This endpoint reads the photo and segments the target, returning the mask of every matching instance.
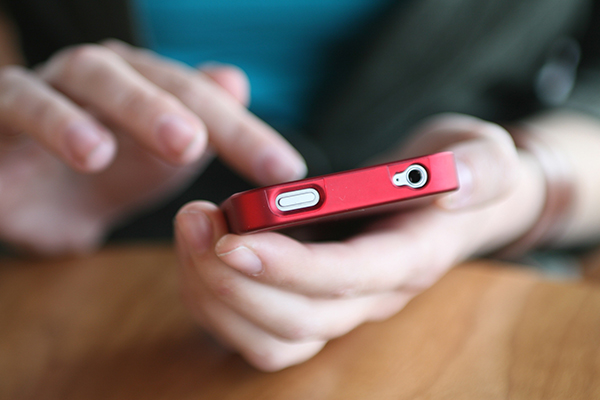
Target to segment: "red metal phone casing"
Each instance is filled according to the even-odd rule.
[[[223,202],[220,206],[225,215],[231,232],[240,234],[288,227],[344,213],[388,204],[414,198],[456,190],[459,187],[453,154],[449,151],[436,154],[311,178],[247,191],[235,194]],[[315,206],[298,210],[283,212],[276,207],[275,200],[280,193],[309,188],[316,189],[320,196],[320,200]],[[397,173],[402,172],[412,164],[419,164],[428,171],[428,182],[417,190],[407,186],[396,187],[392,182],[392,177]]]

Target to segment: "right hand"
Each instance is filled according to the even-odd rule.
[[[281,136],[245,109],[249,88],[246,76],[235,67],[211,67],[198,71],[116,41],[111,41],[101,45],[84,45],[63,50],[33,72],[17,66],[4,67],[0,72],[0,239],[12,244],[45,253],[88,250],[98,244],[107,230],[123,218],[172,194],[198,174],[212,150],[240,174],[260,184],[270,184],[302,177],[307,170],[300,156]]]

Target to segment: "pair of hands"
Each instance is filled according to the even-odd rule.
[[[4,68],[0,73],[0,237],[9,243],[47,253],[88,250],[98,244],[107,230],[120,219],[173,193],[196,176],[212,153],[216,153],[240,173],[261,185],[300,178],[306,169],[298,153],[274,131],[246,110],[249,90],[244,73],[232,67],[207,67],[200,72],[115,41],[99,46],[86,46],[65,50],[33,72],[17,67]],[[366,321],[384,319],[399,311],[410,299],[436,281],[449,267],[474,254],[497,248],[522,234],[536,219],[544,199],[543,179],[535,163],[517,152],[507,132],[495,125],[466,116],[442,115],[416,130],[413,141],[391,157],[396,159],[444,150],[455,151],[462,189],[425,208],[376,221],[366,231],[341,243],[302,243],[278,233],[265,233],[243,236],[228,234],[223,216],[215,205],[204,202],[189,203],[177,214],[175,228],[184,297],[197,320],[224,343],[240,351],[255,367],[273,371],[305,360],[318,352],[327,342]]]

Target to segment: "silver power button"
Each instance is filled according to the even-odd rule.
[[[320,201],[320,196],[318,191],[312,188],[308,188],[279,194],[276,198],[276,205],[279,210],[284,212],[307,208],[314,206]]]

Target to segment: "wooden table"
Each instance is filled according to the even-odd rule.
[[[6,260],[0,262],[0,399],[419,399],[600,399],[600,284],[592,279],[578,282],[552,282],[529,270],[481,260],[456,268],[432,288],[412,301],[401,313],[386,322],[368,324],[331,343],[317,357],[301,365],[275,373],[261,373],[246,364],[242,359],[223,350],[195,326],[179,301],[174,255],[169,245],[110,247],[90,258],[47,261],[35,260]],[[589,271],[598,270],[599,253],[587,259]]]

